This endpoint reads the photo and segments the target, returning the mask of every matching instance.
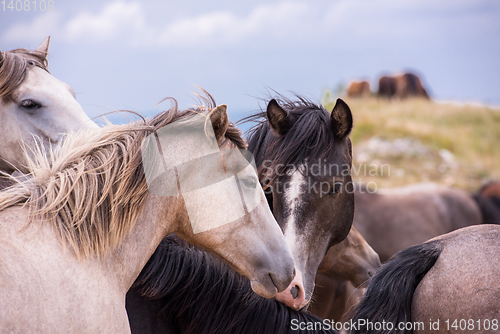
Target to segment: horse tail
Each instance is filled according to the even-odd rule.
[[[403,324],[400,328],[405,328],[404,324],[411,322],[411,309],[412,301],[415,290],[422,279],[433,266],[442,252],[441,241],[431,241],[402,250],[392,257],[378,272],[370,281],[365,295],[354,313],[351,330],[351,334],[372,334],[376,333],[383,334],[396,333],[409,334],[413,331],[400,330],[398,325]],[[392,330],[388,322],[393,324]],[[385,322],[387,326],[381,326]]]
[[[472,197],[479,207],[481,212],[482,218],[482,224],[500,224],[500,198],[496,197],[487,197],[480,194],[473,194]]]

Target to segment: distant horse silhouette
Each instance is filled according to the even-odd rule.
[[[365,98],[369,97],[371,93],[369,81],[351,81],[347,89],[347,95],[348,97],[357,98]]]
[[[350,333],[456,333],[471,332],[500,333],[499,315],[500,305],[500,290],[498,284],[500,277],[500,225],[478,225],[461,229],[432,239],[425,243],[413,246],[396,254],[394,258],[387,262],[371,280],[366,293],[356,311],[353,322],[359,325]],[[385,322],[385,331],[381,328]]]
[[[322,262],[318,270],[316,277],[316,284],[312,299],[313,301],[308,310],[313,314],[325,319],[333,319],[336,321],[343,321],[345,313],[349,311],[357,302],[364,292],[363,284],[366,284],[372,276],[376,273],[380,266],[380,260],[378,255],[357,230],[353,226],[347,237],[340,243],[331,247]]]
[[[178,111],[176,106],[150,120],[121,126],[110,126],[69,135],[49,158],[41,147],[34,158],[27,158],[32,178],[0,192],[0,305],[0,328],[5,332],[32,333],[42,330],[49,333],[83,332],[88,333],[129,333],[129,325],[125,308],[125,295],[147,261],[164,236],[174,232],[183,238],[216,254],[250,279],[253,291],[270,298],[288,286],[292,279],[293,262],[282,234],[267,204],[255,171],[241,158],[242,164],[235,164],[232,159],[239,155],[244,142],[235,128],[230,126],[225,105],[216,106],[210,97],[205,100],[210,107]],[[157,144],[164,138],[158,134],[166,127],[176,123],[184,126],[201,125],[204,129],[196,138],[204,138],[216,149],[215,158],[225,152],[225,173],[238,176],[241,184],[232,188],[244,195],[252,188],[257,205],[252,211],[230,223],[195,234],[192,224],[192,212],[187,210],[189,192],[183,190],[182,196],[162,196],[152,193],[147,182],[149,172],[143,159],[144,148],[152,147],[159,151]],[[185,145],[186,136],[175,130],[166,145],[162,145],[162,156],[171,159],[176,150]],[[184,175],[184,169],[178,169],[175,185],[176,190],[182,176],[184,186],[188,180],[199,181],[198,175]],[[194,205],[206,209],[221,192],[206,199],[199,197]],[[191,145],[178,153],[190,160],[198,147]],[[159,168],[165,167],[165,161],[153,154],[149,163]],[[208,165],[198,165],[200,174],[209,168],[211,175],[216,170]],[[237,198],[230,198],[230,205],[238,205]],[[229,212],[231,208],[215,208]],[[213,130],[214,137],[206,137]],[[206,126],[210,120],[212,130]]]
[[[17,170],[26,171],[26,161],[24,157],[24,150],[31,154],[35,149],[37,140],[43,142],[46,148],[58,143],[64,135],[73,131],[97,128],[96,124],[89,119],[75,98],[75,94],[70,86],[51,76],[47,68],[47,56],[50,38],[48,36],[39,47],[33,51],[18,49],[0,53],[0,170],[11,173]],[[13,184],[7,180],[0,180],[0,183],[9,182],[4,185]]]
[[[432,183],[421,183],[392,189],[379,189],[374,193],[370,193],[364,189],[357,187],[355,194],[356,209],[353,224],[378,254],[382,262],[386,261],[397,252],[413,245],[419,244],[433,237],[467,226],[483,223],[481,211],[476,202],[468,192],[462,190]]]
[[[249,281],[236,273],[226,265],[211,255],[187,244],[175,236],[165,237],[149,261],[128,293],[126,303],[133,334],[202,334],[206,333],[229,334],[252,334],[271,333],[275,334],[296,333],[337,333],[332,330],[294,330],[293,324],[303,322],[320,323],[322,320],[307,313],[294,310],[273,299],[265,299],[251,292]]]
[[[382,76],[379,80],[378,96],[388,98],[398,98],[402,99],[412,97],[416,97],[429,98],[428,94],[422,84],[420,79],[415,74],[409,73],[395,75],[391,77],[387,76]]]

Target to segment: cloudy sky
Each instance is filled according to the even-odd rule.
[[[433,97],[440,100],[473,101],[495,105],[500,105],[500,0],[397,0],[235,1],[224,0],[146,1],[112,1],[90,0],[75,2],[55,0],[53,11],[11,11],[0,7],[0,50],[5,51],[18,47],[36,48],[46,35],[51,35],[49,68],[54,76],[72,85],[82,106],[92,116],[115,109],[130,109],[150,115],[158,101],[167,96],[176,97],[184,108],[194,103],[191,97],[195,84],[207,89],[219,103],[226,103],[236,119],[242,112],[255,110],[258,106],[257,97],[264,97],[267,87],[282,92],[293,91],[319,100],[325,88],[333,89],[351,79],[367,78],[375,85],[379,75],[410,69],[421,74]]]

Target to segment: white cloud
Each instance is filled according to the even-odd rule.
[[[307,19],[306,14],[309,8],[307,3],[291,2],[282,2],[277,4],[258,6],[246,16],[240,17],[228,11],[221,11],[208,13],[191,18],[182,19],[174,22],[161,29],[159,35],[158,42],[164,45],[188,45],[192,46],[211,45],[218,45],[238,42],[243,42],[248,38],[259,35],[276,37],[286,35],[291,35],[297,28],[296,21],[303,23]]]
[[[391,43],[397,40],[417,39],[423,36],[436,36],[434,32],[455,31],[457,26],[467,29],[469,25],[459,23],[463,21],[462,12],[477,25],[491,25],[487,12],[476,17],[472,13],[475,5],[468,0],[459,0],[440,2],[425,0],[402,2],[398,0],[375,0],[371,1],[357,0],[317,1],[286,0],[269,4],[257,5],[245,14],[239,15],[229,10],[216,10],[198,15],[174,19],[175,15],[170,16],[170,20],[154,21],[146,15],[147,6],[137,1],[116,0],[106,4],[97,12],[81,12],[63,21],[59,12],[45,12],[29,23],[15,24],[2,35],[5,41],[39,41],[46,36],[55,32],[69,42],[90,42],[117,41],[135,46],[177,47],[182,46],[199,47],[242,46],[247,45],[260,46],[264,44],[297,45],[297,43],[321,46],[325,44],[354,45],[358,48],[365,48],[382,43]],[[492,3],[497,0],[483,0],[483,4]],[[459,15],[449,15],[458,11]]]
[[[7,42],[16,42],[20,41],[35,42],[41,42],[46,37],[58,31],[59,24],[62,16],[60,12],[53,10],[55,11],[47,11],[36,17],[31,23],[19,23],[14,25],[5,31],[1,38]]]
[[[104,6],[100,12],[96,14],[86,12],[82,12],[72,19],[68,21],[64,28],[67,38],[71,41],[79,40],[83,38],[86,39],[102,41],[111,39],[117,37],[117,35],[134,30],[141,30],[144,26],[144,15],[141,3],[135,2],[128,3],[118,0]]]

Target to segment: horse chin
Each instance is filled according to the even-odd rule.
[[[251,283],[251,287],[254,292],[259,295],[265,298],[272,298],[278,293],[278,289],[277,288],[272,280],[270,275],[268,275],[262,280],[252,280]]]

